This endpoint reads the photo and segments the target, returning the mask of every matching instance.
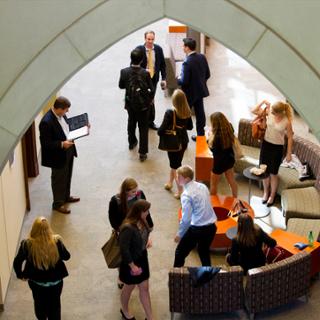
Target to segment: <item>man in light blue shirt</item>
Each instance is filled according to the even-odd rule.
[[[209,190],[204,184],[193,181],[194,174],[193,169],[189,166],[183,166],[177,169],[178,183],[183,186],[184,190],[181,196],[182,216],[177,234],[174,239],[178,244],[175,253],[174,267],[181,267],[184,265],[185,259],[193,249],[197,246],[198,253],[203,266],[211,266],[210,253],[210,245],[214,238],[217,229],[215,223],[217,218],[211,204]]]

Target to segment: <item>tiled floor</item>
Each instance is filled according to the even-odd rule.
[[[129,175],[136,178],[152,204],[151,211],[156,225],[152,234],[153,246],[149,252],[151,273],[150,288],[155,319],[161,320],[169,319],[167,278],[168,270],[172,266],[175,247],[173,239],[178,226],[177,213],[179,202],[167,191],[162,188],[169,172],[167,154],[157,149],[158,139],[156,132],[150,131],[150,149],[147,162],[139,163],[137,151],[129,151],[126,136],[126,124],[127,116],[123,106],[123,92],[118,89],[119,70],[128,65],[130,49],[143,42],[143,30],[139,30],[117,43],[78,73],[61,89],[61,93],[69,97],[72,102],[71,114],[88,112],[92,127],[90,136],[77,141],[79,157],[75,162],[72,187],[74,195],[82,196],[79,203],[71,205],[72,212],[69,216],[51,212],[50,170],[42,167],[39,177],[30,181],[31,201],[32,210],[26,217],[21,236],[25,237],[34,218],[39,215],[48,216],[55,231],[63,236],[66,245],[71,252],[72,258],[67,264],[70,275],[65,281],[62,297],[62,319],[68,320],[81,319],[99,320],[120,319],[119,308],[119,291],[116,286],[117,271],[106,268],[100,248],[111,232],[107,217],[108,202],[111,196],[118,191],[121,181]],[[281,94],[260,74],[237,56],[217,43],[211,42],[208,48],[208,58],[213,76],[209,81],[210,96],[205,101],[207,117],[216,110],[224,112],[236,128],[240,118],[250,118],[250,108],[258,101],[265,98],[272,100],[282,98]],[[6,299],[5,310],[0,316],[0,320],[29,320],[34,318],[31,293],[25,282],[19,281],[13,274]],[[308,304],[300,300],[271,312],[258,315],[256,319],[301,319],[316,320],[319,314],[320,285],[318,280],[313,284]],[[176,315],[175,319],[246,319],[247,315],[243,310],[237,313],[201,316],[188,316]],[[159,88],[156,98],[157,117],[156,122],[160,123],[165,110],[170,104],[170,99],[163,96]],[[161,21],[147,27],[155,30],[157,42],[165,46],[166,32],[166,21]],[[264,228],[282,226],[283,220],[281,212],[274,208],[271,217],[261,222]],[[137,319],[145,319],[136,291],[132,296],[131,308]],[[240,175],[237,179],[239,186],[239,195],[243,200],[248,198],[248,181]],[[194,166],[195,145],[191,141],[185,155],[184,163]],[[214,264],[224,263],[224,255],[216,252],[211,256]],[[187,265],[198,265],[200,259],[193,253],[187,260]],[[219,187],[219,192],[223,194],[231,194],[224,180]],[[300,121],[295,130],[307,135],[307,128]],[[253,195],[261,196],[261,190],[254,184],[252,190]]]

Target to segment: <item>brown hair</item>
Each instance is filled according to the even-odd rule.
[[[255,246],[257,242],[257,236],[260,230],[260,228],[256,225],[255,225],[251,216],[245,213],[241,213],[238,218],[238,228],[237,235],[236,237],[239,243],[245,246],[250,247]]]
[[[126,216],[128,212],[127,193],[128,192],[136,188],[137,188],[138,185],[135,179],[128,177],[130,178],[126,178],[122,183],[120,187],[120,191],[119,195],[120,201],[120,206],[121,210],[124,214],[124,216]]]
[[[144,212],[149,210],[151,206],[151,205],[148,201],[143,199],[139,199],[133,204],[129,212],[123,222],[123,225],[127,224],[136,225],[141,219],[141,214]]]
[[[28,238],[27,243],[29,250],[29,256],[34,266],[38,269],[43,270],[47,270],[55,265],[59,259],[59,254],[57,244],[57,240],[62,238],[58,235],[54,235],[48,221],[45,217],[37,217],[34,221]]]
[[[71,103],[66,97],[60,96],[57,98],[56,99],[54,103],[54,108],[57,109],[64,109],[62,110],[69,108],[71,105]]]
[[[176,89],[173,94],[172,97],[172,103],[174,108],[176,112],[178,117],[182,119],[186,119],[190,117],[191,117],[191,113],[189,105],[186,97],[184,92],[180,89]]]
[[[275,113],[277,115],[282,115],[287,117],[289,121],[292,121],[293,117],[293,110],[290,104],[286,102],[276,101],[278,102],[273,103],[271,107],[271,111]]]
[[[219,144],[221,144],[223,150],[232,147],[234,143],[235,137],[232,126],[228,120],[223,113],[219,112],[214,112],[210,117],[212,134],[209,138],[209,139],[208,143],[211,148],[215,146],[218,142],[219,140]]]
[[[155,32],[151,30],[149,30],[145,32],[144,35],[145,40],[147,36],[149,34],[153,34],[155,37]]]
[[[177,169],[177,174],[180,175],[185,178],[190,178],[188,179],[193,180],[194,176],[194,172],[192,168],[190,166],[186,165],[182,166]]]

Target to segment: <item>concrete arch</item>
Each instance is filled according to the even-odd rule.
[[[292,103],[320,140],[319,126],[320,114],[315,112],[320,96],[320,50],[317,39],[320,29],[320,21],[316,18],[320,8],[320,2],[309,0],[264,0],[256,1],[230,0],[111,0],[105,1],[99,0],[41,1],[31,0],[27,2],[16,0],[5,0],[0,2],[0,36],[1,42],[0,63],[0,173],[10,151],[16,144],[50,95],[54,92],[76,72],[100,53],[130,33],[157,20],[167,17],[180,21],[216,39],[239,54],[263,73]]]

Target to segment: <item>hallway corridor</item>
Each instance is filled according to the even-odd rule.
[[[61,88],[60,94],[69,98],[72,104],[69,116],[87,111],[91,125],[90,136],[77,140],[78,157],[75,161],[73,171],[72,194],[81,197],[81,202],[70,205],[71,215],[65,215],[51,211],[51,201],[50,172],[48,168],[41,167],[39,177],[30,180],[31,211],[26,216],[20,238],[25,238],[35,217],[41,215],[48,217],[54,231],[62,236],[72,258],[66,263],[70,275],[65,279],[62,297],[62,320],[108,320],[121,319],[120,313],[119,290],[117,286],[117,270],[108,270],[100,249],[110,234],[111,230],[107,215],[109,201],[112,195],[118,192],[122,180],[129,176],[135,178],[151,203],[151,212],[155,226],[151,236],[154,246],[149,250],[150,270],[150,292],[155,319],[160,320],[170,319],[168,296],[168,271],[173,263],[175,244],[173,240],[178,226],[177,213],[180,203],[167,191],[163,187],[169,173],[169,166],[166,153],[157,149],[158,137],[155,131],[149,130],[149,150],[148,159],[142,163],[138,160],[137,149],[129,152],[126,132],[127,114],[123,107],[124,91],[117,88],[121,68],[128,66],[130,51],[137,45],[143,43],[143,34],[146,29],[153,29],[156,34],[156,43],[165,46],[167,26],[167,20],[162,20],[132,34],[114,45],[81,70]],[[257,102],[263,99],[277,100],[283,98],[280,92],[269,82],[246,62],[218,43],[211,40],[208,49],[208,58],[212,75],[208,83],[211,95],[204,100],[207,118],[212,112],[221,111],[225,113],[237,132],[237,124],[240,118],[250,118],[250,108]],[[5,311],[0,314],[0,320],[27,320],[34,319],[32,295],[27,283],[19,280],[12,274],[5,304]],[[308,304],[301,300],[271,312],[258,314],[256,319],[297,319],[316,320],[320,311],[320,282],[318,278],[313,284]],[[190,316],[176,315],[174,319],[248,319],[244,310],[237,313],[202,316]],[[170,107],[170,98],[165,97],[159,86],[156,96],[156,124],[160,124],[166,108]],[[145,319],[136,289],[130,303],[132,313],[139,319]],[[275,227],[283,226],[283,218],[279,211],[279,215],[262,222],[267,231]],[[183,163],[194,167],[195,143],[190,141]],[[247,180],[238,175],[239,198],[247,199]],[[305,136],[310,134],[305,124],[297,119],[294,130]],[[224,258],[221,253],[212,253],[212,264],[224,264]],[[198,255],[192,254],[187,260],[186,265],[199,265]],[[219,188],[221,194],[231,194],[227,186],[224,182]],[[251,192],[261,197],[262,191],[254,184]]]

